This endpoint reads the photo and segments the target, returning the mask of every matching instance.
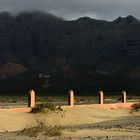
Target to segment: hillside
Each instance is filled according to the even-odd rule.
[[[8,89],[12,88],[16,89],[20,87],[20,89],[27,89],[32,87],[38,89],[46,87],[50,90],[63,90],[71,88],[79,90],[91,91],[100,89],[114,90],[127,89],[138,90],[140,82],[140,21],[132,16],[128,16],[124,18],[120,17],[111,22],[93,19],[86,17],[82,17],[76,20],[71,21],[67,21],[49,14],[34,11],[36,12],[24,13],[13,16],[7,12],[0,13],[0,84],[1,89]],[[50,75],[48,79],[46,75]]]

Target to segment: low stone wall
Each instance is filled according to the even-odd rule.
[[[74,94],[73,90],[70,90],[68,93],[68,105],[66,106],[60,106],[64,109],[78,107],[94,107],[99,108],[114,109],[128,108],[132,108],[135,105],[140,104],[140,102],[127,103],[127,96],[125,91],[122,92],[122,103],[116,103],[104,104],[104,95],[103,91],[99,91],[98,96],[99,94],[98,103],[99,104],[92,104],[88,105],[90,104],[86,105],[87,104],[81,105],[75,105],[74,102]],[[34,108],[36,103],[35,100],[35,94],[34,90],[30,90],[29,93],[28,103],[28,107],[26,108],[16,108],[4,109],[0,109],[0,112],[8,111],[17,112],[31,112],[32,108]]]
[[[0,109],[0,112],[5,112],[9,111],[14,112],[25,112],[26,113],[31,112],[32,108],[28,107],[26,108],[16,108],[4,109]]]
[[[77,107],[81,108],[82,107],[91,107],[98,108],[113,109],[117,109],[128,108],[132,108],[134,104],[135,105],[140,103],[138,102],[134,102],[132,103],[127,103],[123,104],[125,103],[121,103],[107,104],[91,104],[85,105],[87,104],[81,105],[67,106],[62,106],[63,109],[72,108]]]

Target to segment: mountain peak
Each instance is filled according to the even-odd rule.
[[[130,22],[135,22],[140,21],[131,15],[128,15],[125,19]]]
[[[126,24],[135,24],[140,23],[140,21],[131,15],[126,16],[128,17],[118,17],[115,21],[114,19],[113,23]]]
[[[101,25],[105,23],[107,23],[107,21],[95,19],[88,17],[81,17],[76,20],[77,21],[80,23],[86,23],[87,24],[88,23],[94,25]]]
[[[79,20],[91,20],[91,18],[86,16],[85,17],[81,17],[77,19]]]
[[[125,18],[130,19],[137,19],[133,16],[131,15],[129,15]]]
[[[89,17],[81,17],[76,20],[79,22],[91,22],[95,20],[96,22],[96,19],[93,19]]]

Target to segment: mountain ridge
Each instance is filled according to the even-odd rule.
[[[35,11],[37,12],[27,12],[21,13],[17,16],[13,16],[6,12],[0,14],[0,43],[1,41],[0,50],[0,68],[10,63],[20,66],[21,71],[15,75],[15,69],[8,74],[2,74],[8,76],[3,79],[0,78],[1,88],[4,88],[4,84],[6,87],[8,82],[9,88],[13,87],[18,88],[20,81],[24,81],[23,89],[31,87],[38,88],[42,88],[42,83],[41,81],[45,79],[39,79],[38,74],[48,74],[51,76],[49,88],[53,89],[62,88],[66,89],[70,88],[74,88],[91,90],[101,88],[123,89],[126,88],[138,88],[140,76],[139,77],[140,55],[140,24],[139,20],[130,15],[124,18],[120,17],[111,22],[102,20],[98,20],[87,17],[82,17],[76,20],[68,21],[56,17],[52,15]]]

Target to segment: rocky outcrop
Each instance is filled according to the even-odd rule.
[[[23,66],[19,64],[9,63],[6,64],[1,66],[0,67],[0,79],[3,79],[18,75],[23,73],[28,70]]]

